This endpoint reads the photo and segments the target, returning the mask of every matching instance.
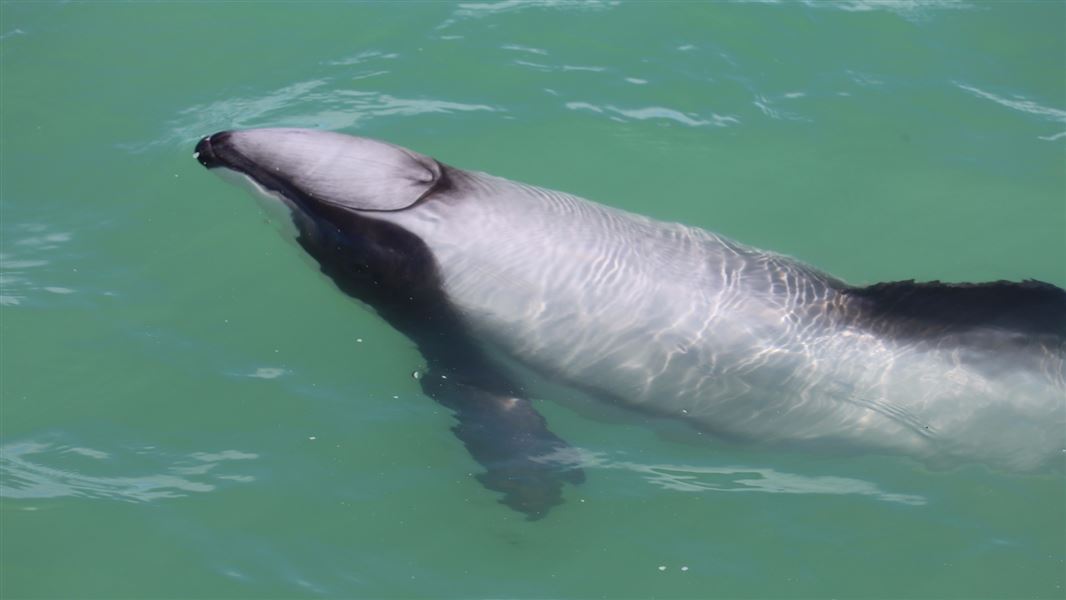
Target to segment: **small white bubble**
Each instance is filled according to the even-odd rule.
[[[309,435],[308,440],[313,441],[317,439],[317,437],[315,436],[310,436]]]
[[[358,343],[362,343],[363,341],[363,339],[361,338],[357,338],[356,341]]]
[[[661,565],[657,567],[659,571],[664,571],[668,568],[664,565]]]
[[[416,370],[412,374],[412,378],[416,380],[417,380],[421,379],[422,375],[422,373],[421,372]]]
[[[685,572],[689,570],[689,567],[687,566],[682,566],[681,569],[681,571]]]

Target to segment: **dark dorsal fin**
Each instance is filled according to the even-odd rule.
[[[859,308],[862,320],[870,320],[890,329],[897,329],[893,323],[908,322],[919,327],[954,333],[984,327],[998,328],[1033,336],[1054,336],[1066,341],[1066,291],[1051,284],[1035,280],[1019,282],[999,281],[983,283],[943,283],[939,281],[922,282],[904,281],[880,283],[861,288],[850,288],[844,291],[846,295],[860,299]]]

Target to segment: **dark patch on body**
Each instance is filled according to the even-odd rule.
[[[848,321],[885,337],[928,340],[949,337],[964,339],[977,332],[1001,331],[1001,341],[1013,340],[1015,344],[1029,345],[1036,344],[1052,348],[1066,344],[1066,291],[1051,284],[1034,280],[1019,282],[999,281],[984,283],[944,283],[937,281],[919,283],[910,280],[875,284],[861,288],[846,288],[840,293],[848,299]]]
[[[302,247],[318,261],[322,271],[345,293],[370,305],[383,319],[414,342],[430,366],[420,380],[423,392],[453,412],[458,420],[453,430],[474,459],[487,469],[477,477],[487,488],[504,493],[503,503],[533,519],[545,516],[550,508],[562,502],[562,483],[580,483],[584,478],[582,471],[555,462],[550,457],[569,446],[549,430],[546,422],[507,374],[497,369],[472,341],[441,289],[433,258],[421,239],[392,224],[363,218],[344,212],[310,236],[302,232],[298,240]]]

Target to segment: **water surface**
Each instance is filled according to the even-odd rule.
[[[248,195],[209,176],[190,156],[199,136],[228,127],[315,126],[386,139],[460,166],[567,191],[629,210],[712,229],[754,245],[794,255],[855,284],[907,278],[965,281],[1035,278],[1066,286],[1066,5],[1060,2],[924,2],[527,3],[509,0],[491,3],[0,3],[0,162],[2,522],[3,597],[993,597],[1062,598],[1066,581],[1066,483],[1060,475],[1005,475],[974,466],[944,472],[898,457],[802,455],[715,443],[693,444],[645,428],[592,421],[548,400],[539,405],[554,430],[586,453],[588,480],[546,519],[531,523],[504,507],[470,476],[478,468],[450,432],[451,416],[424,396],[411,376],[422,360],[406,340],[339,292],[271,228]]]

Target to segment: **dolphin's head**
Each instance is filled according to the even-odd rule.
[[[194,156],[208,169],[226,169],[243,174],[264,190],[278,195],[305,211],[314,211],[319,205],[357,212],[397,211],[411,207],[432,192],[442,181],[442,166],[432,158],[380,141],[317,130],[279,128],[225,131],[205,137],[197,144]]]
[[[350,294],[372,302],[366,295],[386,288],[404,293],[436,287],[432,256],[421,239],[390,221],[389,214],[411,210],[447,187],[446,167],[431,158],[384,142],[325,131],[281,128],[223,131],[203,138],[196,146],[194,157],[204,166],[221,174],[236,174],[259,192],[286,206],[297,231],[299,244],[321,264],[322,270]]]

